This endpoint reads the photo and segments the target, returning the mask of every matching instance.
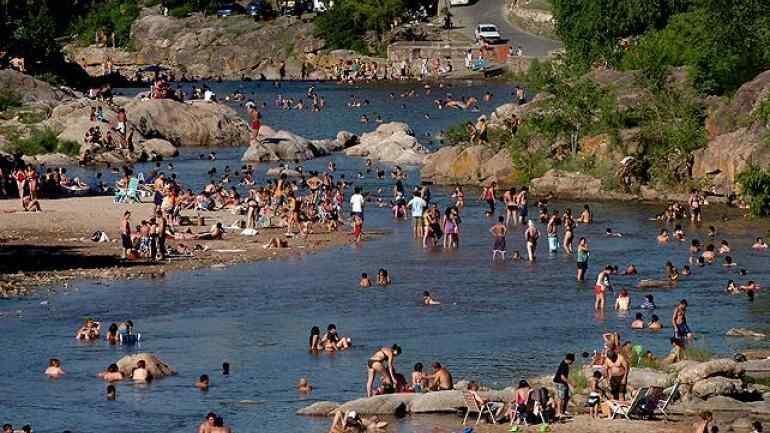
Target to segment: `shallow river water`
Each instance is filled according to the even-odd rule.
[[[613,329],[661,356],[667,352],[672,306],[681,298],[689,299],[689,321],[701,345],[713,352],[729,354],[753,342],[722,337],[729,327],[767,328],[770,299],[761,291],[754,303],[722,293],[727,280],[746,281],[719,264],[697,270],[673,289],[654,291],[660,318],[668,328],[658,333],[629,331],[630,315],[612,312],[612,297],[603,318],[593,313],[592,283],[576,284],[574,259],[561,253],[549,256],[541,244],[538,262],[490,263],[491,237],[487,231],[492,221],[475,198],[479,191],[467,190],[460,250],[425,249],[412,240],[409,222],[394,222],[387,209],[367,208],[367,229],[385,233],[379,239],[296,258],[169,274],[164,279],[108,282],[86,281],[72,283],[55,294],[0,302],[2,347],[0,359],[0,420],[18,425],[29,423],[40,432],[124,433],[130,431],[193,432],[208,410],[220,413],[236,432],[296,432],[319,433],[328,431],[329,420],[294,416],[296,410],[318,400],[346,401],[364,395],[366,359],[380,346],[398,343],[404,349],[396,368],[407,376],[416,361],[428,365],[436,359],[447,366],[457,380],[463,378],[503,387],[523,377],[552,372],[565,352],[592,351],[601,347],[601,332]],[[587,236],[592,246],[589,282],[605,263],[638,265],[640,277],[616,277],[614,286],[630,288],[633,305],[640,305],[644,292],[634,288],[640,278],[659,278],[668,259],[681,267],[689,257],[685,242],[659,247],[654,239],[659,226],[648,220],[660,207],[625,203],[592,203],[597,223],[576,228],[576,237]],[[118,384],[118,402],[104,400],[105,383],[94,375],[125,354],[137,350],[152,352],[177,369],[179,374],[144,387]],[[770,282],[767,253],[750,250],[752,236],[766,234],[767,224],[745,222],[732,212],[707,208],[705,218],[714,220],[726,213],[733,220],[718,224],[722,237],[730,240],[737,263],[765,286]],[[83,318],[90,315],[107,324],[131,318],[145,339],[139,347],[126,348],[77,343],[72,336]],[[309,329],[335,323],[342,335],[352,337],[355,347],[346,353],[313,355],[306,351]],[[175,165],[180,177],[198,186],[206,179],[189,177],[210,167],[239,166],[240,149],[220,150],[218,162],[198,161],[197,150],[186,151]],[[357,288],[360,272],[373,276],[381,266],[389,270],[394,284],[387,288]],[[409,417],[394,424],[391,432],[433,432],[431,418]],[[49,381],[42,373],[49,357],[60,357],[67,375],[59,381]],[[362,160],[337,156],[339,173],[351,178],[365,166]],[[309,397],[300,398],[293,386],[305,375],[316,388]],[[201,373],[212,376],[212,388],[205,394],[192,387]],[[522,229],[517,227],[509,238],[509,249],[523,250]],[[420,304],[422,290],[429,290],[444,304],[427,307]],[[369,178],[356,182],[369,192],[391,183]],[[434,187],[435,200],[443,207],[449,203],[447,188]],[[704,239],[707,230],[684,225],[689,237]],[[551,202],[550,207],[579,209],[583,203]],[[327,158],[305,163],[306,169],[324,169]],[[608,239],[602,235],[609,225],[625,237]],[[223,360],[232,364],[230,376],[218,373]],[[409,184],[418,181],[413,169]]]

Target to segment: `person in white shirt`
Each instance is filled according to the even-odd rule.
[[[354,192],[350,199],[351,211],[351,216],[358,215],[362,220],[364,217],[364,211],[365,199],[361,193],[361,187],[355,187]]]
[[[412,199],[407,203],[407,207],[409,207],[413,218],[414,226],[414,234],[415,238],[420,239],[423,237],[423,216],[424,210],[427,205],[426,201],[421,197],[421,192],[416,191]]]
[[[204,101],[209,102],[215,102],[216,98],[216,94],[212,91],[210,89],[206,89],[204,93]]]

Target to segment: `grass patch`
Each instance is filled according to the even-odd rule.
[[[709,349],[702,345],[697,346],[695,345],[688,345],[684,351],[685,359],[690,360],[701,362],[705,362],[711,360],[714,355]]]
[[[2,89],[0,92],[0,112],[3,112],[13,108],[17,108],[22,106],[22,101],[21,96],[17,93],[9,89]]]
[[[579,370],[571,372],[570,377],[573,386],[573,390],[574,394],[583,394],[588,388],[588,378],[584,374],[582,370]]]
[[[10,152],[20,152],[25,155],[36,155],[50,153],[62,153],[71,156],[75,156],[79,155],[80,149],[80,144],[72,141],[64,140],[60,140],[57,136],[57,132],[49,128],[35,129],[29,136],[24,138],[12,136],[9,148]]]

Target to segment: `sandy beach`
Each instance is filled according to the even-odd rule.
[[[208,251],[196,251],[192,257],[177,257],[157,262],[142,260],[120,260],[119,222],[124,210],[131,210],[133,226],[152,215],[153,205],[149,203],[133,204],[114,204],[111,197],[85,197],[41,201],[43,212],[36,213],[22,212],[18,200],[0,200],[0,258],[0,297],[11,297],[30,293],[36,287],[62,283],[74,279],[105,279],[160,278],[165,272],[197,269],[210,266],[220,267],[239,263],[283,258],[348,244],[351,240],[344,227],[333,233],[324,232],[311,234],[308,239],[284,237],[285,229],[263,229],[255,236],[241,236],[238,230],[229,230],[224,240],[167,240],[168,248],[182,243],[190,247],[197,245],[208,247]],[[205,213],[205,226],[185,226],[194,233],[207,231],[213,223],[220,222],[227,227],[240,218],[228,211]],[[273,236],[288,240],[288,248],[268,249],[262,248]],[[95,242],[90,239],[95,231],[105,231],[111,242]],[[198,224],[194,211],[188,211],[182,215],[191,216],[194,224]],[[313,230],[323,230],[320,226]]]

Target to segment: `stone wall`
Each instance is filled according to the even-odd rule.
[[[403,41],[391,44],[388,48],[388,62],[393,63],[405,61],[414,67],[419,67],[420,61],[424,59],[432,59],[437,57],[445,61],[450,58],[454,71],[462,71],[465,66],[465,56],[468,50],[472,51],[474,59],[483,56],[480,47],[475,44],[438,41],[429,41],[407,42]],[[503,63],[514,72],[526,72],[533,59],[532,57],[507,57],[508,44],[500,47],[493,55],[494,59],[490,57],[491,50],[485,50],[484,58],[489,58],[491,63]]]

